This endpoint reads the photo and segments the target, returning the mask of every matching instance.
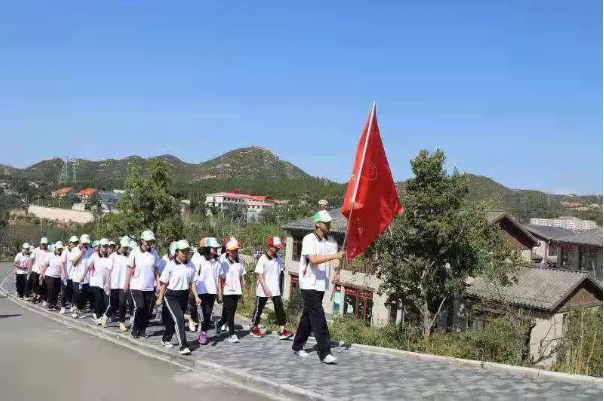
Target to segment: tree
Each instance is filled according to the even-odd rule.
[[[152,230],[160,244],[167,244],[182,237],[184,227],[181,219],[178,201],[167,192],[171,181],[168,175],[168,165],[165,161],[154,159],[149,162],[144,175],[141,174],[141,170],[135,166],[131,168],[125,183],[125,193],[123,199],[116,204],[119,213],[111,213],[105,216],[102,220],[97,234],[117,238],[123,235],[138,236],[143,230]]]
[[[495,226],[487,222],[485,206],[471,204],[465,200],[469,190],[465,177],[456,170],[449,176],[444,168],[445,154],[438,150],[431,155],[423,149],[411,163],[412,171],[416,175],[407,182],[403,201],[405,212],[397,217],[391,226],[375,245],[375,250],[379,255],[383,282],[381,290],[388,293],[392,302],[409,306],[419,315],[422,323],[421,329],[425,340],[429,339],[437,317],[446,303],[463,294],[465,281],[468,277],[481,274],[502,282],[509,280],[511,272],[523,265],[519,253],[512,251]]]

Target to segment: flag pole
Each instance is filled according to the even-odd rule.
[[[355,186],[352,197],[351,202],[351,208],[347,223],[347,230],[342,244],[342,248],[346,253],[347,240],[350,227],[350,223],[354,210],[354,205],[356,201],[357,194],[360,182],[360,179],[365,159],[368,146],[369,138],[371,134],[371,129],[373,122],[375,114],[376,106],[376,101],[374,100],[371,111],[369,122],[367,128],[367,133],[366,137],[361,161],[357,175],[356,180]],[[344,263],[348,264],[348,258],[346,255]]]

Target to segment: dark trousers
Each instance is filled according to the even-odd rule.
[[[166,342],[171,340],[174,333],[176,332],[181,349],[187,347],[187,342],[185,330],[184,313],[187,308],[189,296],[188,290],[177,291],[171,290],[167,290],[164,298],[163,319],[165,327],[162,340]]]
[[[111,289],[107,310],[105,311],[105,315],[109,318],[113,316],[117,310],[118,312],[118,319],[121,323],[125,322],[125,318],[127,305],[127,299],[126,294],[123,289]]]
[[[47,298],[49,307],[55,307],[57,306],[61,285],[61,279],[58,277],[54,277],[46,276],[44,280],[45,280],[47,287]]]
[[[126,302],[127,308],[127,312],[132,318],[134,315],[134,304],[132,296],[131,297],[130,292],[127,292],[126,295]]]
[[[330,341],[328,328],[322,303],[324,292],[313,290],[301,290],[303,305],[303,311],[294,340],[292,348],[295,351],[302,350],[312,331],[317,343],[319,357],[322,361],[327,355],[331,353],[330,346]]]
[[[60,301],[62,307],[66,307],[67,303],[73,304],[73,288],[72,281],[73,280],[69,279],[64,282],[62,280],[61,284],[61,288]]]
[[[202,308],[201,325],[201,331],[205,332],[208,330],[211,320],[212,316],[212,312],[216,298],[216,294],[198,294],[202,301],[201,310]]]
[[[27,279],[27,275],[25,274],[16,274],[15,283],[16,281],[16,287],[17,293],[19,298],[23,298],[25,296],[26,292],[25,293]]]
[[[188,310],[192,320],[196,323],[200,323],[201,316],[199,316],[197,305],[195,301],[195,299],[192,293],[192,291],[189,295],[188,302]]]
[[[149,316],[151,309],[151,305],[154,295],[154,291],[130,290],[131,297],[134,304],[134,321],[131,330],[132,333],[141,335],[144,334],[149,322]]]
[[[80,283],[73,281],[72,280],[72,284],[75,298],[76,308],[80,312],[84,310],[86,303],[88,299],[89,289],[89,284],[82,284],[80,289]]]
[[[223,298],[222,312],[222,316],[220,320],[217,324],[218,328],[226,323],[227,323],[229,331],[229,335],[235,335],[235,330],[234,321],[237,308],[238,302],[240,295],[224,295]]]
[[[40,274],[32,271],[28,279],[27,284],[26,292],[29,294],[31,293],[38,296],[41,294]]]
[[[279,326],[285,325],[286,321],[286,317],[282,300],[280,296],[273,296],[272,299],[276,316],[277,322]],[[254,326],[257,326],[260,322],[262,313],[265,306],[269,299],[268,297],[262,297],[256,296],[256,304],[254,312],[252,318]]]
[[[89,288],[92,296],[93,302],[93,312],[96,316],[99,320],[104,313],[106,309],[105,302],[105,293],[103,288],[93,286]]]

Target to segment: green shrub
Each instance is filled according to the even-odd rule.
[[[588,375],[602,377],[603,373],[603,314],[601,306],[600,308],[586,309],[584,308],[571,311],[569,315],[565,334],[561,342],[561,346],[558,356],[558,362],[554,367],[555,370],[566,372],[566,373]]]

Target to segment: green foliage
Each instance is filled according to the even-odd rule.
[[[485,207],[468,205],[466,201],[468,190],[466,178],[456,171],[449,176],[444,168],[445,155],[441,150],[431,155],[424,150],[410,163],[415,176],[407,181],[404,196],[405,213],[398,216],[390,228],[374,246],[382,266],[382,280],[381,290],[390,295],[390,301],[402,305],[408,305],[412,311],[421,317],[423,337],[428,341],[437,316],[446,301],[463,294],[466,277],[481,274],[507,281],[509,274],[522,265],[520,254],[512,251],[499,234],[498,229],[487,221]]]
[[[603,373],[603,314],[602,307],[590,309],[580,309],[572,310],[569,314],[566,331],[561,341],[562,345],[558,355],[558,362],[554,368],[557,370],[569,373],[602,377]]]
[[[116,206],[121,212],[116,214],[111,213],[103,217],[98,227],[96,235],[117,238],[124,235],[129,235],[135,238],[144,230],[152,230],[155,234],[159,244],[167,244],[182,237],[184,227],[180,214],[178,202],[168,193],[168,189],[170,181],[167,164],[160,160],[152,160],[144,174],[136,167],[131,168],[130,173],[126,181],[124,198]]]

